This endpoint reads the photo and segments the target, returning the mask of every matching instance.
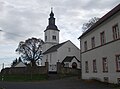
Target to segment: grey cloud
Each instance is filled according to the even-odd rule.
[[[24,9],[23,10],[21,9],[22,10],[17,10],[17,9],[10,5],[10,6],[5,7],[9,9],[7,9],[7,14],[6,18],[1,19],[0,22],[0,26],[6,31],[12,33],[13,33],[15,34],[12,34],[6,33],[5,37],[10,39],[19,39],[21,38],[16,36],[18,35],[13,35],[16,34],[20,34],[28,36],[30,35],[34,36],[38,31],[41,31],[38,29],[42,28],[41,29],[43,28],[41,25],[43,21],[43,19],[45,15],[44,13],[39,12],[31,11],[27,9],[22,8]],[[38,32],[41,34],[42,34],[43,30],[42,32]]]
[[[119,3],[119,0],[114,1],[110,1],[107,4],[108,0],[100,0],[96,1],[92,0],[59,0],[49,1],[49,2],[45,0],[6,0],[4,1],[8,3],[5,6],[3,1],[0,4],[3,6],[2,11],[6,11],[5,16],[6,17],[0,18],[0,25],[3,29],[8,31],[9,32],[17,34],[21,34],[29,37],[32,36],[36,36],[42,38],[43,38],[43,32],[48,24],[48,20],[51,6],[53,6],[56,19],[56,23],[58,27],[61,31],[61,33],[66,33],[66,35],[71,35],[71,36],[75,34],[74,39],[78,38],[80,33],[81,33],[81,29],[82,25],[85,21],[89,20],[89,18],[97,16],[96,17],[102,16],[103,13],[105,14],[105,12],[101,12],[102,11],[104,11],[104,8],[108,9],[113,7],[114,6],[118,3]],[[7,38],[16,39],[20,39],[19,37],[15,37],[7,34],[6,37]],[[74,33],[73,31],[74,29]],[[63,39],[62,37],[61,39]]]

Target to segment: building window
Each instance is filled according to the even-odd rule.
[[[96,60],[93,60],[93,72],[96,73],[97,73],[97,69]]]
[[[119,71],[120,73],[120,55],[116,55],[116,65],[117,69],[116,67],[118,73]]]
[[[120,78],[117,78],[118,84],[120,84]]]
[[[119,39],[120,35],[119,32],[119,28],[117,23],[116,25],[114,25],[112,29],[113,29],[113,38],[114,40]]]
[[[65,63],[65,66],[63,67],[69,67],[69,63]]]
[[[45,42],[47,40],[47,36],[45,36]]]
[[[52,39],[55,40],[56,40],[56,36],[52,36]]]
[[[68,52],[71,52],[71,48],[68,48]]]
[[[104,59],[103,57],[103,72],[108,72],[108,64],[106,56]]]
[[[108,83],[109,82],[109,78],[108,77],[104,77],[104,82]]]
[[[88,73],[89,73],[88,61],[85,61],[85,72]]]
[[[87,51],[87,41],[85,41],[84,44],[84,50]]]
[[[100,33],[101,45],[105,44],[105,32],[103,31],[104,32]]]
[[[93,49],[95,46],[95,37],[92,37],[91,40],[91,45]]]

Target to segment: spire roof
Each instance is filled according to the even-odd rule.
[[[45,31],[48,30],[55,30],[59,31],[56,25],[55,24],[55,20],[53,10],[53,8],[51,8],[51,11],[49,20],[48,24],[49,23]]]
[[[51,6],[51,10],[50,17],[54,17],[53,8]]]

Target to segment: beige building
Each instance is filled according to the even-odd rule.
[[[118,5],[105,15],[89,29],[79,37],[81,46],[81,51],[82,69],[82,78],[85,79],[97,79],[104,82],[115,83],[120,83],[120,4]]]

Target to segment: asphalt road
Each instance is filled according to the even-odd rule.
[[[5,89],[113,89],[108,86],[97,82],[85,81],[81,80],[77,78],[68,78],[70,79],[66,78],[68,79],[54,80],[45,81],[37,82],[0,82],[0,89],[2,88]]]

